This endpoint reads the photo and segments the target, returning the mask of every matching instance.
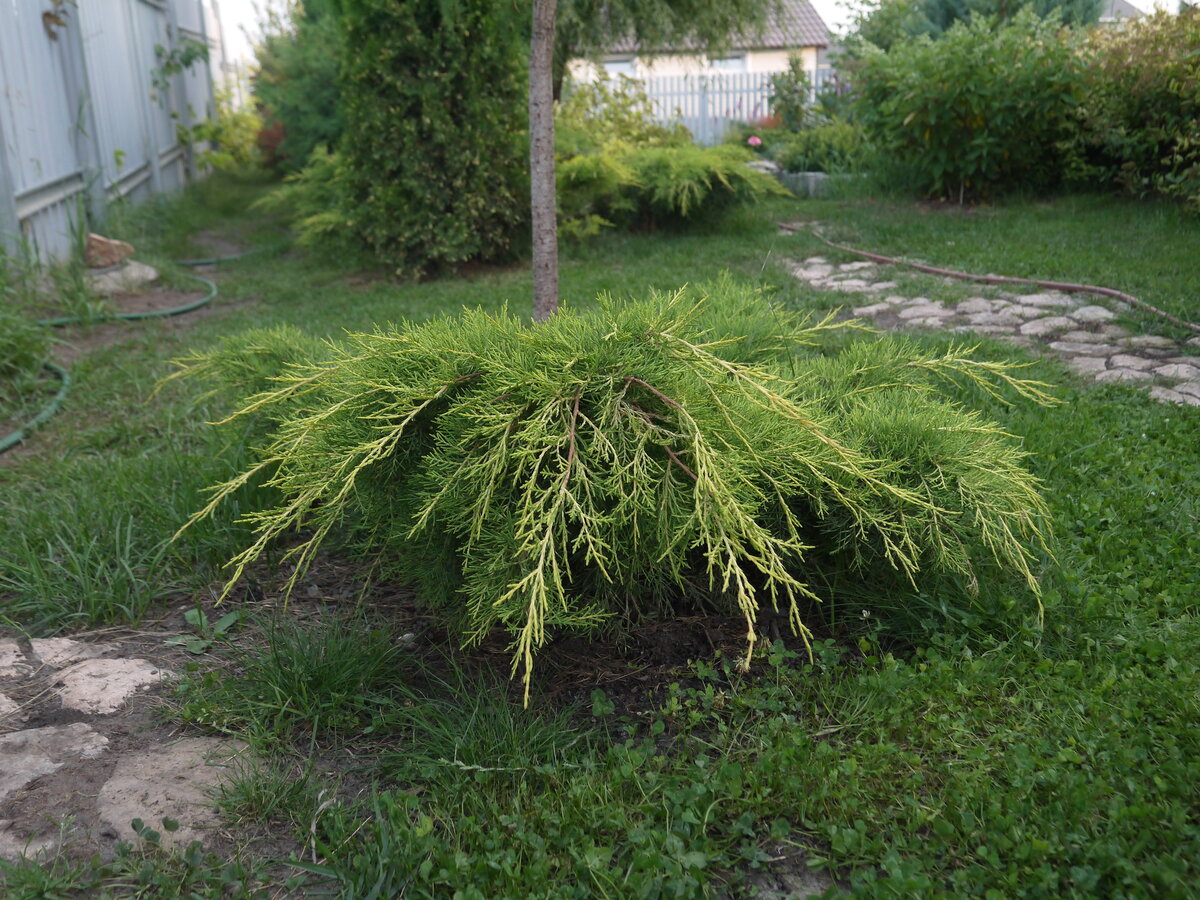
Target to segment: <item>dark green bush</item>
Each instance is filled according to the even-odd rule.
[[[274,158],[267,161],[287,172],[296,172],[305,165],[314,149],[320,146],[335,147],[343,132],[344,122],[338,75],[343,49],[343,37],[340,23],[335,15],[327,13],[320,16],[300,15],[296,23],[282,24],[266,36],[256,51],[260,69],[255,79],[254,94],[265,111],[265,126],[282,131],[282,139],[273,150]]]
[[[827,358],[816,351],[844,326],[798,320],[725,280],[704,303],[680,294],[580,313],[565,311],[532,327],[509,315],[472,312],[424,324],[349,336],[312,369],[286,371],[276,392],[249,399],[244,412],[278,420],[259,465],[220,488],[206,512],[263,471],[283,498],[276,507],[249,515],[258,537],[234,562],[234,578],[278,538],[303,525],[305,539],[291,551],[298,577],[331,530],[352,521],[381,562],[420,585],[423,597],[459,624],[467,640],[480,640],[498,625],[513,635],[514,669],[524,668],[527,688],[533,656],[555,628],[579,629],[699,607],[743,615],[751,648],[762,607],[775,607],[807,638],[801,610],[816,598],[810,586],[824,565],[860,573],[889,568],[911,579],[927,572],[959,572],[969,582],[975,562],[989,560],[1036,588],[1031,566],[1044,532],[1044,508],[1017,441],[978,415],[937,396],[939,382],[962,380],[1040,398],[1038,388],[961,351],[931,358],[905,342],[874,340]]]
[[[495,257],[507,250],[528,215],[528,156],[526,97],[527,21],[510,7],[485,0],[393,2],[389,0],[356,0],[345,12],[346,48],[343,82],[348,139],[342,146],[350,207],[356,210],[356,229],[380,260],[410,275],[475,258]]]
[[[785,130],[797,131],[814,124],[814,111],[812,99],[812,87],[802,59],[798,56],[792,56],[789,61],[787,70],[770,76],[771,93],[770,98],[770,108]]]
[[[1156,192],[1178,197],[1200,210],[1200,9],[1189,9],[1175,16],[1162,11],[1119,30],[1101,29],[1090,34],[1086,47],[1090,61],[1087,88],[1078,113],[1082,124],[1079,145],[1085,167],[1078,174],[1086,179],[1097,178],[1139,196]]]
[[[865,138],[861,128],[843,120],[836,120],[823,125],[819,125],[796,132],[773,135],[769,147],[769,155],[787,171],[792,172],[816,171],[831,173],[847,173],[859,170],[866,154]]]
[[[1071,34],[1053,21],[1044,21],[1025,11],[999,27],[985,18],[956,24],[937,40],[922,38],[896,44],[887,52],[868,47],[855,74],[856,110],[876,151],[880,174],[899,185],[936,198],[976,199],[1008,191],[1041,189],[1060,181],[1076,127],[1075,109],[1084,90],[1084,61]]]

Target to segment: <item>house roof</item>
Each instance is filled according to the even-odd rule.
[[[731,38],[729,48],[735,50],[764,49],[794,49],[802,47],[826,47],[829,43],[829,33],[825,24],[808,0],[785,0],[769,13],[762,27]],[[643,50],[633,38],[628,38],[615,42],[609,49],[609,53],[629,53]],[[699,47],[695,42],[686,42],[680,46],[654,48],[655,52],[689,51],[694,53]]]
[[[1144,16],[1144,12],[1125,0],[1102,0],[1099,19],[1102,22],[1106,22],[1140,18]]]

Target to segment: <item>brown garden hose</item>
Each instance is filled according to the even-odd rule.
[[[1009,276],[972,274],[916,263],[856,249],[835,243],[824,237],[815,225],[795,225],[787,223],[777,223],[782,230],[793,233],[809,230],[827,246],[883,264],[902,266],[928,273],[956,279],[991,284],[1023,284],[1070,293],[1085,293],[1114,298],[1131,306],[1154,314],[1174,324],[1200,333],[1200,325],[1183,320],[1124,292],[1106,287]]]

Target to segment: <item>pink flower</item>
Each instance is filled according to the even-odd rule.
[[[750,136],[747,142],[750,146],[754,147],[758,147],[762,145],[762,140],[757,136]]]

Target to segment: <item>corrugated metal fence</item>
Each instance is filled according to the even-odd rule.
[[[196,175],[194,156],[179,139],[176,128],[213,115],[212,50],[219,49],[212,9],[197,0],[0,0],[0,239],[11,253],[23,237],[33,244],[42,259],[59,258],[71,252],[73,227],[84,210],[93,226],[103,221],[108,202],[119,197],[139,198],[179,188]],[[200,61],[174,76],[163,76],[156,46],[169,53],[186,38],[210,45],[210,62]]]
[[[770,116],[771,73],[718,73],[702,75],[663,76],[640,79],[653,106],[655,116],[662,122],[681,122],[690,130],[696,143],[707,145],[718,143],[731,124],[739,122],[752,123]],[[809,73],[813,97],[835,81],[834,69],[822,68]]]

